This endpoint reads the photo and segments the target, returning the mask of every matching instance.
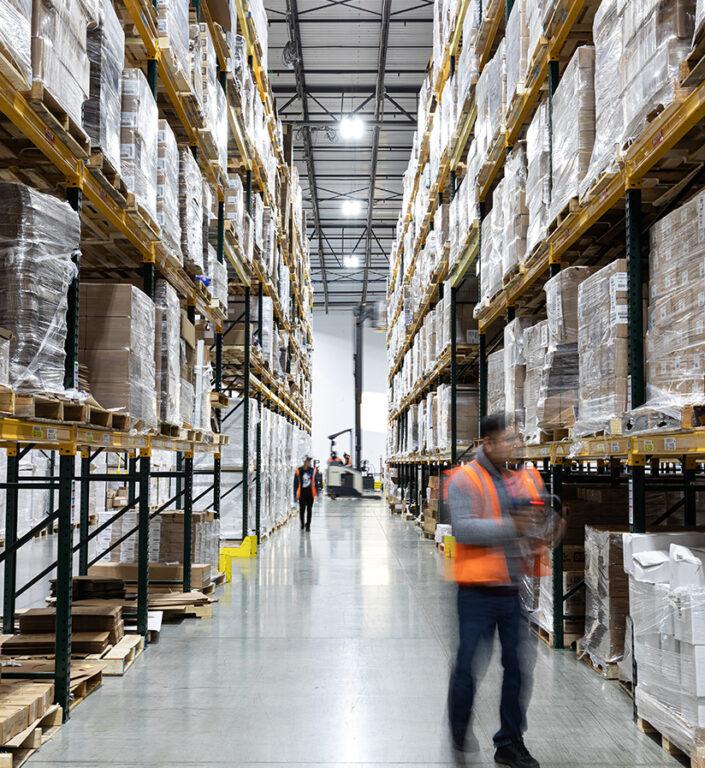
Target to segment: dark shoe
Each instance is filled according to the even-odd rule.
[[[509,766],[512,768],[540,768],[539,763],[530,755],[522,739],[511,744],[497,749],[495,755],[495,762],[499,764]]]
[[[305,529],[308,532],[310,532],[311,528],[310,529],[310,525],[307,525]]]
[[[452,748],[458,752],[466,753],[479,752],[479,745],[474,735],[470,731],[466,734],[462,734],[451,731]]]

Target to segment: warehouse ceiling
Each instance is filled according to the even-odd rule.
[[[408,163],[416,124],[417,98],[432,52],[433,0],[264,0],[269,20],[269,71],[281,121],[295,125],[295,158],[302,184],[311,248],[311,264],[316,309],[334,310],[348,309],[385,298],[389,256],[402,199],[402,178]],[[362,118],[365,130],[360,140],[345,140],[338,129],[342,117]],[[344,215],[342,208],[346,200],[360,201],[359,215]]]

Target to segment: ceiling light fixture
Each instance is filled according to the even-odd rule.
[[[360,140],[364,133],[365,127],[364,123],[359,117],[347,116],[340,121],[339,128],[340,135],[344,140],[351,141]]]
[[[342,212],[344,216],[354,217],[360,215],[361,211],[361,204],[359,200],[351,199],[347,199],[343,201],[342,208]]]
[[[349,269],[353,269],[359,267],[359,257],[354,254],[348,256],[344,256],[343,261],[344,267]]]

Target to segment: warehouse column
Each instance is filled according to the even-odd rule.
[[[64,721],[69,719],[70,686],[72,581],[73,565],[73,532],[71,519],[73,490],[73,479],[75,468],[75,446],[63,444],[60,448],[59,469],[59,505],[56,584],[55,655],[55,702],[62,707]]]
[[[183,592],[190,592],[191,588],[192,540],[193,484],[193,446],[184,454],[184,531],[183,554]]]
[[[79,538],[80,542],[79,557],[79,575],[87,575],[88,567],[88,539],[89,527],[90,473],[91,465],[90,450],[84,447],[81,451],[81,456],[80,491],[81,495],[80,502],[80,527]]]
[[[136,452],[132,451],[129,455],[128,468],[128,503],[134,504],[137,498],[136,491],[137,461]]]
[[[17,563],[16,552],[13,548],[17,539],[18,500],[19,464],[19,444],[12,444],[7,450],[7,482],[5,508],[5,533],[7,553],[4,564],[3,625],[3,634],[14,634],[16,578],[16,569]]]
[[[138,545],[138,588],[137,611],[137,630],[146,640],[148,628],[149,573],[150,523],[150,482],[151,448],[140,449],[139,470]]]
[[[155,262],[154,251],[151,250],[150,255],[143,258],[142,272],[143,286],[143,291],[150,299],[154,300],[155,284]],[[149,59],[147,62],[147,79],[150,90],[155,100],[157,100],[158,90],[158,63],[156,59]]]
[[[487,343],[486,334],[484,330],[480,328],[479,337],[478,360],[479,415],[480,419],[487,415],[488,406],[487,401]],[[478,288],[477,300],[479,304],[482,300],[482,262],[480,256],[482,249],[482,224],[485,217],[485,213],[486,205],[484,201],[480,201],[478,205],[478,239],[477,260],[478,268],[477,272]],[[479,424],[478,426],[478,437],[479,435]]]
[[[215,519],[219,519],[221,510],[221,448],[213,458],[213,509]],[[215,353],[215,391],[218,393],[222,392],[223,346],[223,334],[221,330],[214,329]],[[224,241],[225,217],[224,201],[220,200],[218,204],[217,243],[217,259],[220,264],[225,263],[224,255],[225,245]],[[222,407],[216,410],[216,426],[218,434],[222,433]],[[221,71],[221,84],[224,88],[224,81],[225,73]],[[226,266],[226,278],[227,276],[227,264]],[[227,305],[225,311],[227,316]]]
[[[554,649],[563,649],[564,645],[563,620],[564,613],[563,590],[563,546],[561,541],[552,551],[552,592]],[[560,499],[562,498],[563,473],[563,457],[555,457],[551,470],[551,493]]]

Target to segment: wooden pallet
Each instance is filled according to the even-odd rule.
[[[131,634],[123,637],[119,642],[105,650],[102,654],[89,655],[86,660],[99,661],[103,666],[103,674],[106,676],[123,676],[133,664],[144,649],[144,639],[141,635]]]
[[[608,187],[615,176],[622,173],[623,169],[623,161],[614,159],[609,168],[601,172],[581,199],[582,204],[584,205],[602,196],[606,196],[608,192]]]
[[[533,621],[528,622],[533,633],[537,635],[548,647],[553,649],[555,646],[555,640],[554,633],[548,631]],[[564,648],[569,648],[582,638],[582,633],[564,633],[563,642]]]
[[[0,413],[8,415],[14,415],[15,411],[15,393],[10,389],[0,385]]]
[[[37,419],[57,421],[63,420],[64,410],[64,402],[58,399],[36,395],[15,395],[15,416],[19,418],[30,419]]]
[[[186,431],[179,426],[167,423],[168,422],[159,422],[159,434],[163,436],[178,439],[183,439],[186,435]]]
[[[114,430],[121,431],[128,431],[130,427],[130,418],[127,414],[123,414],[112,412],[112,426]]]
[[[90,140],[87,134],[83,129],[63,108],[42,83],[36,81],[32,83],[31,89],[24,94],[34,110],[44,121],[49,129],[45,131],[45,138],[53,144],[55,134],[77,158],[86,159],[90,152]]]
[[[192,93],[192,85],[190,79],[189,74],[179,67],[175,56],[169,44],[170,42],[169,37],[160,37],[158,41],[160,52],[160,57],[167,73],[169,79],[173,84],[176,91],[182,93]]]
[[[218,409],[228,408],[230,404],[230,398],[222,392],[210,392],[210,400],[211,408]]]
[[[70,691],[71,697],[70,710],[72,710],[102,685],[103,666],[102,663],[95,663],[95,670],[87,674],[75,683],[71,682]]]
[[[705,747],[700,746],[695,748],[691,751],[687,748],[683,748],[670,740],[666,735],[662,733],[655,727],[641,717],[637,717],[637,726],[639,731],[647,735],[660,744],[664,752],[673,756],[682,758],[689,762],[691,768],[705,768]]]
[[[63,709],[55,703],[39,718],[28,727],[0,748],[0,768],[20,768],[44,744],[51,740],[61,727],[63,720]]]
[[[617,680],[619,677],[619,670],[616,662],[607,662],[602,660],[594,661],[586,651],[582,644],[581,640],[576,642],[576,656],[588,666],[604,678],[608,680]]]
[[[511,286],[513,282],[522,277],[527,272],[525,264],[516,264],[511,267],[509,271],[503,275],[502,282],[503,289],[505,289]]]
[[[97,180],[109,196],[116,202],[119,207],[123,208],[127,208],[127,201],[128,189],[119,172],[100,149],[93,149],[87,162],[87,166],[90,172]]]
[[[562,225],[565,220],[576,213],[580,209],[580,205],[578,197],[572,197],[568,202],[549,223],[548,230],[549,235]]]
[[[111,428],[113,425],[113,413],[97,405],[87,404],[86,406],[85,423],[98,427]]]
[[[126,199],[126,207],[129,214],[140,230],[150,241],[155,242],[161,240],[161,230],[148,211],[137,201],[133,192],[128,192]]]

